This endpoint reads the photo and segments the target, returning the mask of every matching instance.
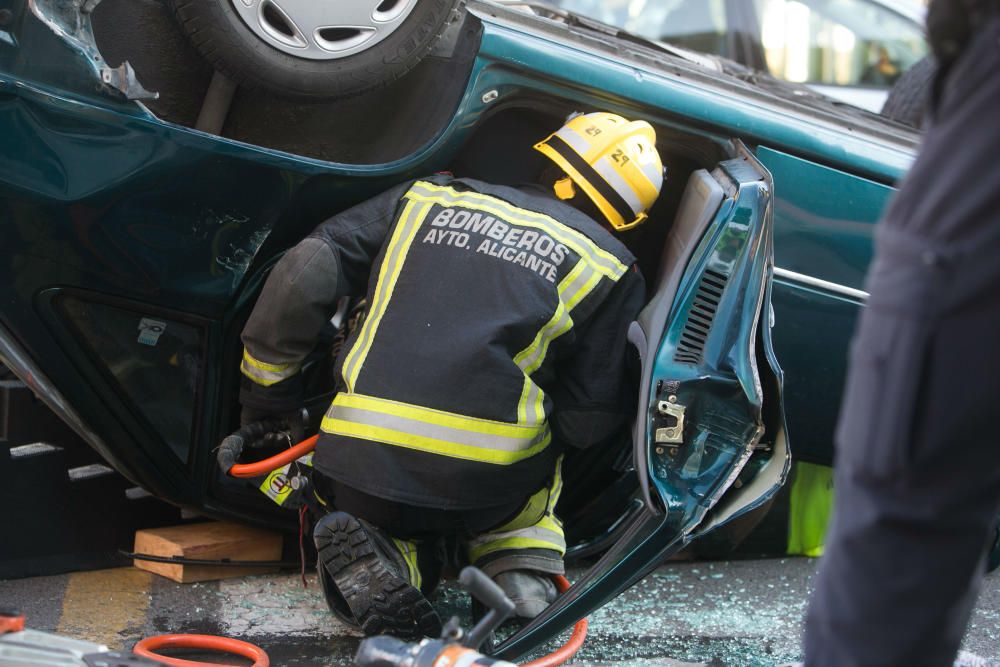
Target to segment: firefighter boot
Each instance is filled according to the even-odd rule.
[[[337,617],[344,617],[342,605],[345,601],[351,614],[366,636],[389,634],[405,638],[440,635],[441,626],[439,617],[419,588],[419,581],[412,581],[417,571],[415,565],[407,561],[416,555],[407,548],[407,542],[399,543],[372,525],[343,512],[333,512],[320,519],[313,532],[320,564],[339,596],[327,594],[328,602]]]
[[[538,615],[557,598],[557,590],[549,574],[520,569],[501,572],[492,578],[515,605],[515,616],[524,619],[531,619]]]

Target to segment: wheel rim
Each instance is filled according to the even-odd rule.
[[[418,0],[229,0],[243,21],[257,37],[280,51],[293,56],[315,60],[332,60],[350,56],[373,46],[396,31],[412,10]]]

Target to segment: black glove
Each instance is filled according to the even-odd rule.
[[[293,412],[279,414],[244,406],[241,412],[241,428],[224,439],[217,450],[217,459],[221,469],[226,472],[237,462],[244,448],[274,445],[286,442],[289,447],[298,443],[304,439],[304,429],[308,419],[308,413],[304,408]]]
[[[307,411],[303,408],[279,413],[243,405],[240,419],[241,429],[248,438],[247,445],[254,446],[259,440],[262,445],[274,444],[281,441],[290,440],[290,445],[294,445],[304,439],[304,431],[308,418]]]

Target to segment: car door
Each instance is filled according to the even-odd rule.
[[[496,649],[499,656],[509,660],[524,654],[621,593],[687,544],[766,503],[783,483],[790,463],[780,396],[781,372],[772,350],[770,295],[772,256],[770,175],[740,142],[734,142],[735,158],[721,163],[712,171],[697,170],[690,177],[662,257],[660,273],[652,287],[652,298],[629,333],[642,358],[642,386],[635,432],[634,464],[640,481],[641,508],[630,513],[616,530],[617,542],[545,612]]]

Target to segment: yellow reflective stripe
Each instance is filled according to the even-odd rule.
[[[562,525],[554,515],[554,509],[561,494],[563,483],[561,469],[564,455],[560,454],[557,458],[551,486],[541,489],[530,497],[521,511],[509,522],[491,531],[493,533],[505,533],[538,525],[547,526],[552,525],[546,521],[547,515],[555,518],[556,528],[561,531]]]
[[[534,406],[539,401],[543,400],[541,389],[534,383],[528,375],[525,375],[521,395],[519,399],[517,411],[517,418],[519,423],[529,424],[528,407],[530,405]],[[537,413],[532,409],[532,418],[537,424]]]
[[[498,551],[524,549],[544,549],[556,551],[561,555],[565,554],[566,545],[562,527],[557,521],[547,521],[543,518],[543,522],[529,528],[501,533],[493,533],[485,535],[469,542],[469,557],[473,564],[484,556]]]
[[[348,391],[353,391],[363,364],[369,352],[379,324],[385,312],[405,260],[406,255],[421,224],[431,206],[430,204],[417,205],[412,201],[408,201],[398,221],[386,250],[379,274],[370,311],[363,324],[359,335],[347,356],[343,368],[343,375]]]
[[[530,374],[540,367],[545,357],[550,342],[570,329],[573,323],[570,313],[599,283],[601,275],[595,271],[589,271],[587,265],[581,260],[558,286],[560,304],[552,318],[540,331],[531,345],[515,357],[515,361],[530,360],[523,369]],[[572,292],[567,300],[566,296],[568,292]]]
[[[613,254],[603,249],[583,234],[544,214],[514,206],[504,200],[485,194],[468,191],[459,191],[447,186],[440,186],[424,181],[418,181],[404,196],[412,201],[428,202],[448,206],[457,204],[465,207],[490,213],[499,217],[506,221],[543,230],[592,264],[593,268],[607,277],[617,280],[628,269]]]
[[[251,356],[249,352],[244,347],[244,360],[250,365],[255,368],[271,372],[282,372],[292,367],[294,364],[272,364],[258,360]]]
[[[540,410],[544,400],[543,392],[530,377],[544,359],[550,341],[571,328],[572,321],[565,309],[564,303],[560,300],[553,316],[540,330],[529,347],[516,355],[514,361],[522,370],[524,377],[524,385],[518,405],[518,422],[526,424],[538,424],[544,417]],[[531,411],[529,417],[529,406]]]
[[[528,375],[538,368],[544,358],[543,348],[547,347],[550,340],[555,337],[550,334],[555,330],[568,330],[573,325],[564,295],[567,287],[577,282],[586,270],[587,266],[585,260],[580,260],[568,274],[563,278],[558,287],[558,293],[559,299],[554,313],[547,323],[540,329],[531,343],[514,357],[515,363]]]
[[[524,423],[539,423],[545,418],[543,406],[544,394],[534,383],[530,377],[543,363],[551,342],[571,329],[574,324],[570,312],[591,293],[599,283],[602,276],[581,259],[560,283],[558,287],[559,301],[554,314],[540,330],[530,345],[515,356],[514,361],[522,370],[525,376],[525,383],[518,406],[518,420]]]
[[[561,468],[564,456],[560,455],[557,459],[552,481],[549,487],[533,494],[522,511],[511,521],[496,530],[478,537],[468,542],[469,558],[474,563],[482,557],[499,551],[525,549],[545,549],[557,551],[562,556],[565,552],[566,546],[562,523],[553,513],[561,492],[563,483]],[[532,522],[526,524],[526,519]],[[544,502],[544,507],[539,506]]]
[[[335,398],[325,416],[322,428],[328,430],[335,428],[334,424],[352,424],[353,428],[370,427],[385,433],[405,434],[405,438],[398,435],[385,442],[483,461],[506,464],[525,457],[524,452],[538,452],[551,437],[546,423],[531,427],[459,415],[429,408],[361,395],[340,393]],[[374,436],[368,439],[380,440]]]
[[[553,513],[556,505],[560,497],[563,486],[562,470],[562,466],[564,455],[560,454],[556,461],[556,466],[549,498],[549,513]]]
[[[543,406],[544,402],[544,393],[533,381],[530,376],[543,362],[550,342],[570,329],[573,323],[566,306],[563,294],[567,286],[577,281],[586,268],[586,263],[581,259],[560,283],[558,288],[559,296],[555,312],[547,323],[541,328],[527,348],[515,355],[514,362],[524,373],[524,384],[518,406],[518,420],[522,423],[539,424],[544,418]]]
[[[245,348],[241,365],[241,372],[252,381],[263,386],[270,386],[290,377],[299,371],[300,364],[272,364],[255,359]]]
[[[549,513],[534,526],[541,529],[546,529],[557,534],[562,535],[563,529],[561,521],[552,513]]]
[[[362,424],[325,416],[320,427],[326,433],[351,437],[461,459],[501,465],[509,465],[530,457],[545,449],[551,441],[551,432],[546,429],[543,436],[534,444],[526,448],[512,451],[486,448],[467,443],[458,443],[439,439],[420,434],[367,424]]]
[[[341,391],[335,397],[332,403],[332,407],[340,406],[391,415],[452,429],[457,429],[473,433],[519,439],[533,439],[542,431],[536,426],[528,426],[466,416],[411,404],[359,394],[349,394]]]
[[[417,548],[415,543],[395,538],[392,539],[403,558],[407,566],[409,583],[416,588],[420,588],[422,584],[422,576],[419,569],[417,561]]]
[[[522,510],[512,520],[496,529],[496,532],[507,532],[529,527],[534,525],[544,517],[549,505],[549,489],[543,488],[530,497]]]
[[[469,558],[474,563],[485,556],[498,551],[526,549],[545,549],[555,551],[561,555],[565,555],[565,542],[561,544],[554,540],[527,538],[515,538],[505,538],[489,544],[471,548],[469,552]]]

